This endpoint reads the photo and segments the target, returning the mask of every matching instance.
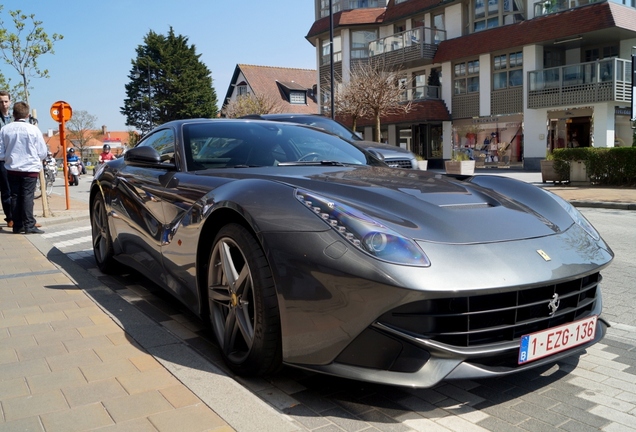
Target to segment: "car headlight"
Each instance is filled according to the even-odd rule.
[[[561,197],[551,192],[547,191],[551,197],[557,201],[562,208],[566,211],[576,224],[580,226],[584,230],[594,239],[598,241],[601,238],[599,233],[596,230],[578,210],[571,204]]]
[[[358,249],[378,259],[392,263],[425,267],[432,265],[427,256],[415,242],[397,233],[350,206],[304,190],[296,190],[296,198],[352,245]]]

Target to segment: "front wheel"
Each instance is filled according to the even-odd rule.
[[[270,267],[258,242],[245,228],[237,224],[231,224],[222,228],[215,238],[210,256],[207,279],[210,316],[214,334],[227,364],[237,374],[258,376],[270,374],[279,369],[281,364],[281,345],[280,322],[277,297]]]
[[[72,175],[72,185],[76,185],[75,186],[79,185],[79,175]]]
[[[105,203],[101,197],[97,196],[93,202],[91,222],[92,238],[92,242],[95,260],[99,269],[104,273],[114,273],[120,268],[120,264],[114,259],[114,250],[108,222],[108,217]]]

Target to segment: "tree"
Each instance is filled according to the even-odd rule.
[[[188,45],[188,37],[176,35],[171,27],[168,35],[160,35],[151,30],[144,38],[144,45],[139,45],[136,50],[137,58],[132,60],[132,66],[129,76],[130,82],[125,86],[127,96],[120,111],[126,117],[128,125],[133,126],[142,131],[147,131],[156,125],[177,119],[198,118],[211,118],[217,116],[217,99],[209,69],[202,63],[194,45]]]
[[[38,64],[39,57],[48,53],[54,54],[53,44],[64,37],[56,33],[49,37],[42,26],[42,21],[36,20],[34,14],[26,15],[19,10],[9,11],[16,31],[13,33],[8,30],[3,19],[0,18],[0,56],[17,71],[21,78],[21,83],[14,91],[13,99],[22,99],[22,95],[29,105],[29,84],[31,78],[49,78],[48,70],[40,68]],[[2,5],[0,5],[0,11],[2,11]]]
[[[79,110],[73,112],[71,119],[66,122],[68,133],[68,137],[74,146],[78,148],[82,157],[84,156],[84,152],[90,141],[101,133],[96,130],[96,125],[97,117],[88,113],[87,111]]]
[[[355,75],[350,78],[354,81],[353,83],[341,84],[337,87],[334,103],[336,113],[351,117],[352,122],[351,129],[355,131],[357,127],[357,120],[360,118],[366,117],[369,113],[368,107],[363,99],[359,98],[357,89],[361,87],[360,83],[356,82],[358,78]]]
[[[257,95],[250,93],[251,94],[242,95],[231,101],[226,104],[222,111],[223,115],[228,118],[238,118],[247,115],[255,115],[275,113],[281,113],[283,110],[279,102],[268,95]]]
[[[379,143],[381,138],[381,117],[391,115],[408,113],[411,109],[411,103],[402,101],[406,85],[401,81],[402,75],[399,71],[385,68],[383,64],[378,62],[358,63],[352,68],[349,81],[340,87],[339,92],[342,96],[336,96],[336,101],[341,100],[340,105],[343,109],[342,113],[348,114],[355,118],[370,116],[374,119],[374,139]]]

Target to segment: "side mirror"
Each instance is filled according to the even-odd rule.
[[[176,165],[173,163],[162,162],[160,154],[153,147],[145,146],[141,146],[130,149],[124,153],[124,159],[128,164],[150,168],[167,169],[175,169]]]

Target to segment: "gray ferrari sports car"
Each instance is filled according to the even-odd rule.
[[[580,213],[561,198],[534,186],[500,176],[452,177],[432,172],[391,168],[362,148],[325,131],[304,125],[255,120],[195,119],[170,122],[154,129],[122,157],[98,167],[90,192],[94,256],[102,272],[118,272],[124,265],[140,271],[209,323],[224,358],[234,373],[256,375],[273,374],[282,364],[353,379],[416,387],[431,387],[443,379],[488,377],[508,374],[547,364],[582,351],[602,338],[608,325],[601,317],[601,271],[614,259],[611,249]]]

